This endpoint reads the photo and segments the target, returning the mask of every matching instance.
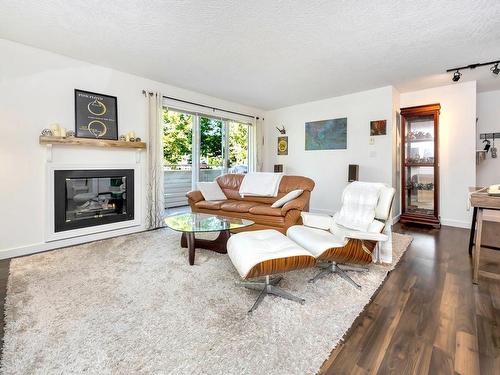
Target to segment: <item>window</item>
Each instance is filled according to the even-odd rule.
[[[198,181],[208,182],[225,173],[246,173],[251,170],[253,125],[249,123],[232,119],[214,117],[165,107],[163,115],[163,136],[165,207],[169,208],[187,205],[186,193],[195,188]]]

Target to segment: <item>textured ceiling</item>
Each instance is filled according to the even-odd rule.
[[[218,97],[265,109],[270,109],[392,84],[404,91],[451,83],[450,76],[442,73],[446,68],[500,58],[500,0],[482,0],[342,1],[270,0],[238,1],[220,0],[176,1],[156,0],[130,1],[0,0],[0,37]],[[478,79],[479,90],[500,88],[500,77],[494,78],[486,67],[469,74],[464,72],[463,80]]]

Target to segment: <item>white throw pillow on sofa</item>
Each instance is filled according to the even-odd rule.
[[[217,182],[199,182],[198,184],[198,188],[206,201],[212,201],[227,200],[227,197],[225,195]]]
[[[295,190],[291,191],[281,198],[279,199],[270,206],[273,208],[279,208],[281,207],[290,201],[298,197],[302,194],[304,190],[300,189]]]

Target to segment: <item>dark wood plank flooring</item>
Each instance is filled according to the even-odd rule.
[[[467,251],[469,231],[463,229],[444,227],[439,230],[395,225],[395,231],[412,235],[415,239],[398,266],[388,277],[372,302],[358,318],[347,334],[344,342],[336,348],[320,370],[321,375],[336,374],[500,374],[500,281],[480,279],[480,286],[473,286],[471,279],[471,263]],[[0,260],[0,339],[3,343],[4,321],[4,305],[10,260]],[[485,249],[482,267],[493,272],[500,272],[500,252]]]
[[[344,342],[335,349],[320,371],[321,375],[336,374],[500,374],[500,282],[482,278],[478,287],[472,284],[470,259],[468,255],[468,230],[443,226],[440,230],[396,225],[395,231],[412,235],[414,240],[398,266],[389,276],[373,300],[355,322],[347,334]],[[500,273],[500,255],[498,251],[483,249],[485,257],[481,264],[482,268]]]

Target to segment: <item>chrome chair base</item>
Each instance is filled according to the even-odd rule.
[[[271,278],[267,275],[264,281],[247,281],[239,283],[238,285],[243,286],[249,289],[259,290],[260,292],[254,304],[248,312],[248,313],[252,313],[260,304],[266,295],[270,294],[276,296],[297,302],[302,304],[306,303],[304,299],[297,297],[286,291],[276,286],[282,279],[282,276]]]
[[[324,269],[308,281],[312,283],[325,276],[333,273],[337,273],[341,277],[359,290],[361,289],[361,285],[357,284],[355,281],[350,278],[346,271],[351,271],[364,272],[368,271],[368,268],[349,265],[339,265],[334,262],[330,262],[332,263],[318,264],[318,268],[319,267]]]

